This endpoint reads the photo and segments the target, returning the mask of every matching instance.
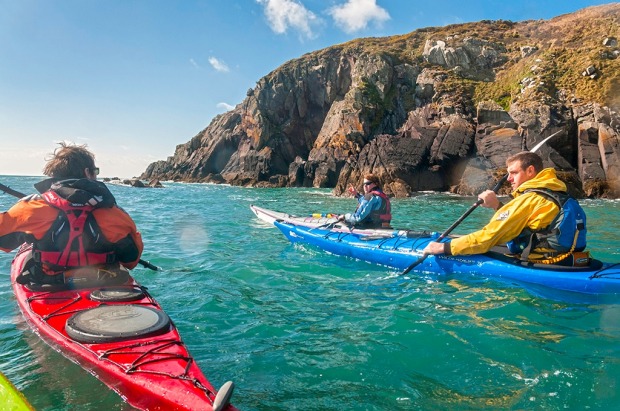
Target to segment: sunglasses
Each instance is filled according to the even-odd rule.
[[[364,182],[363,181],[363,185],[367,186],[366,185],[374,184],[372,182],[368,181]]]
[[[97,167],[93,167],[95,168],[91,168],[91,172],[95,175],[99,175],[100,171],[101,170]]]

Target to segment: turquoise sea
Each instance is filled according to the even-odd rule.
[[[217,387],[231,379],[236,385],[233,403],[241,410],[602,410],[620,408],[620,304],[569,301],[489,279],[470,277],[399,276],[397,271],[290,244],[276,228],[256,219],[249,208],[251,204],[302,215],[314,212],[345,212],[355,209],[354,199],[333,197],[328,189],[257,189],[201,184],[165,183],[164,189],[144,189],[110,186],[119,203],[135,220],[146,242],[143,258],[163,268],[159,273],[139,267],[133,273],[170,315],[207,378]],[[19,311],[10,286],[9,269],[13,254],[0,253],[0,369],[26,396],[37,410],[133,410],[120,397],[85,371],[45,344],[29,329]],[[470,207],[474,199],[429,193],[393,201],[394,227],[443,231]],[[581,202],[588,213],[589,249],[599,259],[620,263],[620,200],[586,200]],[[463,234],[481,226],[490,218],[490,210],[478,209],[454,231]],[[32,194],[36,177],[3,176],[0,182],[20,191]],[[12,196],[1,194],[0,210],[5,211],[16,201]]]

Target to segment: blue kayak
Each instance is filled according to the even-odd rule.
[[[442,275],[472,275],[546,287],[551,289],[599,296],[620,297],[620,263],[605,263],[595,259],[591,260],[588,266],[578,267],[523,262],[499,251],[492,251],[482,255],[456,256],[429,256],[410,273],[418,272]],[[400,231],[395,234],[387,234],[368,235],[301,226],[289,222],[275,221],[274,223],[292,243],[302,243],[317,247],[332,254],[349,257],[401,270],[405,269],[420,258],[426,245],[439,237],[439,233]]]

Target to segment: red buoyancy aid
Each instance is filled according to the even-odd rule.
[[[389,198],[383,191],[377,191],[371,191],[370,194],[377,195],[383,200],[381,208],[377,210],[373,210],[371,213],[371,218],[372,220],[385,226],[389,226],[392,218],[391,211],[391,206]]]
[[[36,262],[40,263],[44,272],[49,275],[54,275],[72,268],[112,263],[115,259],[114,251],[109,250],[104,252],[94,252],[85,248],[84,241],[84,233],[88,217],[98,205],[98,198],[92,197],[87,204],[75,204],[63,198],[50,189],[41,195],[48,204],[64,213],[68,227],[63,220],[58,228],[54,223],[49,231],[55,231],[58,238],[58,232],[68,230],[68,238],[65,244],[56,244],[55,240],[50,241],[55,247],[44,247],[52,249],[41,249],[35,244],[33,256]],[[95,225],[90,226],[91,230],[99,228]]]

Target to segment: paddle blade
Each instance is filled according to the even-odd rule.
[[[156,266],[149,262],[141,259],[139,260],[139,264],[140,264],[146,268],[148,268],[154,271],[162,271],[162,269],[160,267]]]
[[[228,381],[220,388],[217,395],[213,402],[213,411],[220,411],[224,409],[229,403],[235,387],[233,381]]]
[[[550,135],[544,139],[536,145],[530,150],[529,151],[533,153],[534,153],[540,149],[548,140],[564,131],[563,129],[562,129]]]

